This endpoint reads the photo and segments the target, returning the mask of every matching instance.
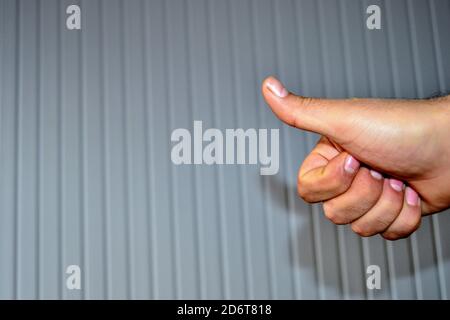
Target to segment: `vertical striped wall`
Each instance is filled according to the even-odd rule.
[[[346,1],[304,0],[82,0],[0,0],[0,298],[55,299],[177,298],[344,299],[448,298],[450,293],[450,217],[447,213],[425,218],[420,230],[408,239],[389,243],[379,237],[361,239],[345,226],[336,227],[323,216],[320,205],[309,206],[296,196],[296,170],[318,137],[281,125],[264,104],[259,90],[262,79],[271,73],[280,77],[291,90],[304,95],[331,97],[423,97],[450,90],[450,2],[445,0]],[[206,128],[280,128],[280,172],[273,176],[259,176],[259,166],[174,166],[170,160],[171,132],[176,128],[191,128],[194,120],[201,120]],[[82,7],[82,31],[66,30],[66,6],[75,3]],[[382,30],[369,31],[365,26],[366,7],[377,3],[382,9]],[[67,290],[65,267],[75,264],[82,269],[82,290]],[[372,264],[380,265],[382,290],[366,290],[366,267]]]

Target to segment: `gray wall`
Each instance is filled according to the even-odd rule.
[[[323,216],[320,205],[309,206],[296,197],[296,170],[317,137],[279,124],[261,98],[260,83],[269,73],[279,76],[290,89],[300,94],[327,97],[369,96],[378,97],[423,97],[450,89],[450,2],[446,0],[385,1],[191,0],[119,1],[0,0],[0,298],[288,298],[448,298],[450,287],[450,216],[446,213],[424,219],[421,229],[408,239],[391,243],[379,237],[360,239],[347,226],[336,227]],[[260,176],[258,166],[174,166],[170,159],[172,129],[192,126],[193,120],[202,120],[206,128],[280,128],[280,172],[274,176]],[[74,2],[82,6],[82,31],[67,31],[65,8]],[[365,27],[367,5],[376,3],[382,7],[382,30],[370,31]],[[365,290],[366,266],[377,263],[382,269],[382,290]],[[83,281],[81,290],[67,291],[65,268],[71,264],[81,265]]]

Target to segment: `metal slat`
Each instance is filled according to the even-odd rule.
[[[297,166],[313,146],[316,136],[281,125],[268,109],[260,93],[260,82],[269,74],[278,75],[295,93],[319,96],[369,96],[422,97],[449,90],[447,53],[450,45],[443,32],[448,24],[449,5],[444,1],[337,1],[293,0],[285,3],[274,0],[186,0],[75,1],[82,9],[82,31],[70,31],[65,28],[66,7],[73,2],[50,0],[25,1],[0,0],[0,177],[0,298],[63,299],[131,298],[228,298],[335,298],[342,299],[365,298],[448,298],[449,275],[448,213],[424,218],[422,229],[408,240],[390,243],[378,238],[360,240],[348,227],[335,227],[324,218],[320,205],[307,205],[295,196]],[[278,175],[261,177],[256,166],[174,166],[170,159],[172,129],[192,128],[193,120],[201,120],[206,128],[280,128],[280,169]],[[382,30],[369,31],[365,28],[366,6],[375,3],[382,8]],[[382,288],[379,292],[365,289],[367,265],[378,264],[382,270]],[[82,290],[67,290],[65,269],[72,263],[82,268]]]

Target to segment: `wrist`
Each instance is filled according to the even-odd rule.
[[[443,124],[445,133],[446,133],[446,141],[450,136],[450,95],[449,95],[439,99],[438,103],[441,105],[440,108],[441,116],[445,123]]]
[[[444,138],[450,137],[447,133],[450,133],[449,128],[450,130],[450,95],[448,96],[440,97],[432,100],[433,104],[433,117],[432,117],[434,121],[436,126],[438,126],[434,128],[443,129],[439,131],[441,131],[445,134]]]

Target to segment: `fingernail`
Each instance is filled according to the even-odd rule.
[[[419,199],[418,195],[412,188],[408,187],[407,186],[405,192],[406,202],[411,206],[417,206],[418,204]]]
[[[266,85],[272,93],[281,98],[282,98],[286,97],[289,93],[284,87],[280,81],[273,77],[271,77],[271,78],[267,80]]]
[[[396,191],[400,192],[402,191],[404,187],[404,183],[402,181],[395,179],[388,179],[391,181],[389,181],[392,188]]]
[[[348,155],[345,161],[344,168],[345,171],[351,174],[355,173],[358,168],[359,168],[360,164],[353,156],[349,155]]]
[[[370,170],[370,172],[371,176],[377,180],[381,180],[383,177],[380,173],[374,170]]]

